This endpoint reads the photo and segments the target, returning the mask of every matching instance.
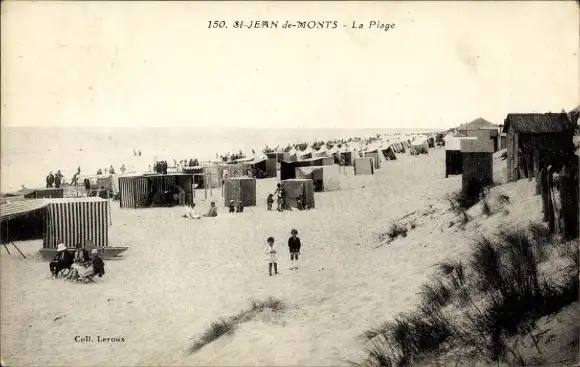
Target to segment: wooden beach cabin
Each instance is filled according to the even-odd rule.
[[[292,179],[296,178],[296,172],[297,162],[295,161],[282,161],[280,164],[280,180],[284,181],[282,180]]]
[[[330,166],[321,166],[301,167],[297,167],[296,170],[295,178],[300,179],[311,179],[313,182],[315,192],[323,192],[332,191],[340,189],[340,181],[339,166],[335,165]]]
[[[496,125],[480,117],[457,128],[457,132],[464,135],[468,137],[475,137],[479,139],[491,139],[493,142],[494,152],[499,150],[500,144],[499,134],[500,130],[500,125]]]
[[[458,175],[463,173],[463,162],[461,150],[461,140],[477,140],[477,137],[470,137],[462,136],[462,134],[457,134],[460,136],[454,136],[453,133],[449,133],[448,135],[444,137],[445,145],[445,176],[447,179],[449,175]]]
[[[493,162],[494,144],[492,140],[488,139],[461,139],[460,144],[461,144],[462,176],[462,186],[465,190],[471,182],[476,181],[482,186],[486,186],[493,183]]]
[[[248,177],[235,177],[233,178],[228,178],[224,179],[224,203],[226,207],[229,205],[230,200],[234,200],[236,203],[241,200],[244,206],[256,206],[256,179]]]
[[[355,175],[369,175],[374,174],[374,171],[373,158],[369,157],[360,157],[354,159],[354,171]]]
[[[507,175],[508,181],[515,181],[522,178],[538,177],[539,172],[544,165],[552,165],[554,170],[558,170],[565,157],[574,152],[573,137],[576,126],[569,119],[567,113],[511,113],[506,116],[503,131],[506,135],[507,145]]]
[[[160,195],[166,195],[171,202],[172,195],[176,192],[177,185],[185,191],[185,203],[189,203],[193,202],[194,176],[191,174],[169,173],[171,174],[156,174],[133,176],[119,177],[120,205],[121,208],[135,208],[148,207],[152,206]]]
[[[312,179],[287,179],[289,180],[280,181],[285,194],[284,198],[286,205],[290,207],[297,208],[297,200],[299,197],[303,198],[303,204],[308,206],[309,210],[315,208],[314,189],[314,185]]]

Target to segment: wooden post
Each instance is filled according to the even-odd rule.
[[[213,196],[213,185],[211,171],[209,174],[210,191],[210,196],[214,197]]]
[[[203,184],[204,188],[205,198],[206,200],[208,196],[207,195],[207,176],[208,178],[207,174],[204,174],[204,186]]]

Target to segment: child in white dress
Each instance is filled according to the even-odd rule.
[[[274,267],[275,274],[278,274],[277,267],[277,260],[278,256],[277,252],[277,248],[274,244],[274,238],[270,236],[267,240],[268,244],[266,245],[265,252],[267,254],[267,258],[269,265],[269,275],[272,276],[272,267]]]

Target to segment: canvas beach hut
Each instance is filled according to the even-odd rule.
[[[314,157],[316,158],[312,158],[299,161],[296,162],[296,167],[320,166],[334,165],[334,158],[330,157]]]
[[[313,157],[312,150],[310,147],[308,147],[303,151],[298,151],[297,154],[297,160],[303,160],[310,159]]]
[[[0,218],[3,223],[26,215],[33,211],[43,210],[42,216],[43,220],[43,247],[40,252],[44,259],[52,259],[56,254],[56,248],[59,243],[63,243],[72,250],[76,244],[81,244],[89,249],[97,248],[104,258],[109,258],[115,256],[126,250],[128,247],[115,247],[109,246],[108,229],[110,222],[109,201],[99,198],[66,198],[62,199],[33,199],[8,203],[0,205]]]
[[[204,185],[208,188],[216,188],[221,187],[222,181],[222,169],[220,166],[214,165],[210,165],[212,166],[204,166],[202,172],[206,175],[204,176],[209,182],[207,183],[211,183],[211,187],[207,187],[209,185]]]
[[[375,151],[376,152],[367,152],[365,153],[365,157],[373,158],[372,159],[374,169],[380,169],[381,167],[381,161],[379,153]]]
[[[280,180],[284,181],[282,180],[292,179],[296,178],[296,171],[297,163],[299,163],[295,161],[293,162],[282,161],[280,164]]]
[[[242,163],[245,174],[259,179],[267,177],[267,159],[264,158],[260,159],[261,158],[248,162]]]
[[[244,168],[242,164],[233,163],[229,163],[223,166],[222,167],[222,177],[225,178],[241,177],[245,175]]]
[[[315,192],[323,192],[332,191],[340,189],[340,180],[339,167],[335,165],[330,166],[323,166],[301,167],[296,167],[296,179],[311,179],[313,182]]]
[[[373,158],[369,157],[360,157],[354,159],[354,171],[355,175],[369,175],[374,174],[374,169]]]
[[[300,197],[303,201],[303,205],[306,205],[309,209],[315,208],[314,187],[313,181],[310,179],[291,179],[287,180],[281,181],[281,184],[284,191],[284,200],[287,206],[294,208],[297,208],[297,199]]]
[[[328,152],[327,147],[323,145],[320,149],[315,152],[314,153],[314,157],[329,157],[330,155]]]
[[[347,166],[352,166],[354,163],[354,159],[358,156],[355,151],[351,150],[350,148],[345,145],[338,151],[340,151],[340,155],[342,160],[344,161],[344,165]]]
[[[171,198],[179,186],[185,193],[185,203],[190,203],[193,201],[194,177],[192,174],[172,173],[167,175],[157,174],[135,176],[119,177],[120,205],[121,208],[133,208],[152,207],[161,196],[165,196],[167,201],[172,201]]]
[[[411,154],[417,155],[418,154],[428,154],[428,137],[424,135],[420,135],[420,136],[415,137],[411,143]]]
[[[278,162],[277,157],[268,157],[267,161],[266,162],[266,177],[269,178],[273,178],[277,177],[277,172]]]
[[[237,177],[235,178],[230,178],[224,179],[224,202],[225,206],[229,205],[230,200],[234,200],[235,202],[242,201],[244,206],[256,206],[256,179],[248,177]]]
[[[278,163],[282,161],[286,161],[290,160],[290,152],[269,152],[267,153],[266,154],[267,158],[275,158]]]
[[[385,158],[385,160],[397,160],[396,155],[392,146],[390,144],[389,146],[380,148],[379,150]]]

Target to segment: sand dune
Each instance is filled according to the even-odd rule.
[[[495,222],[473,223],[474,229],[464,232],[448,225],[454,216],[443,199],[446,194],[460,188],[460,175],[444,179],[444,150],[432,148],[429,155],[415,157],[400,155],[398,160],[388,162],[373,176],[353,176],[352,170],[342,177],[342,190],[316,194],[316,209],[302,212],[266,212],[266,195],[275,189],[275,179],[258,180],[258,207],[247,207],[242,214],[227,214],[219,190],[212,192],[220,210],[220,217],[189,221],[180,217],[184,208],[120,210],[117,203],[112,205],[111,245],[130,246],[123,258],[106,262],[106,275],[94,285],[74,284],[49,279],[48,264],[36,254],[41,245],[40,240],[19,244],[29,260],[1,251],[2,360],[13,365],[224,365],[345,365],[349,359],[356,359],[362,352],[358,334],[410,307],[419,297],[415,294],[432,270],[431,265],[447,257],[456,258],[468,250],[471,235],[491,229]],[[246,307],[249,298],[263,299],[268,296],[281,297],[290,307],[273,322],[256,321],[243,324],[234,336],[221,338],[192,355],[185,353],[195,335],[203,332],[212,321],[235,314]],[[381,245],[379,234],[386,232],[392,221],[407,215],[417,226],[405,238]],[[279,276],[268,277],[263,247],[268,236],[273,236],[282,250]],[[303,246],[299,270],[289,270],[290,262],[286,244],[291,228],[298,229]],[[124,343],[75,343],[75,336],[125,337]],[[502,187],[511,195],[533,190],[532,183],[522,181]],[[523,211],[506,214],[525,221],[528,213]],[[197,199],[199,209],[207,207],[209,199]]]

